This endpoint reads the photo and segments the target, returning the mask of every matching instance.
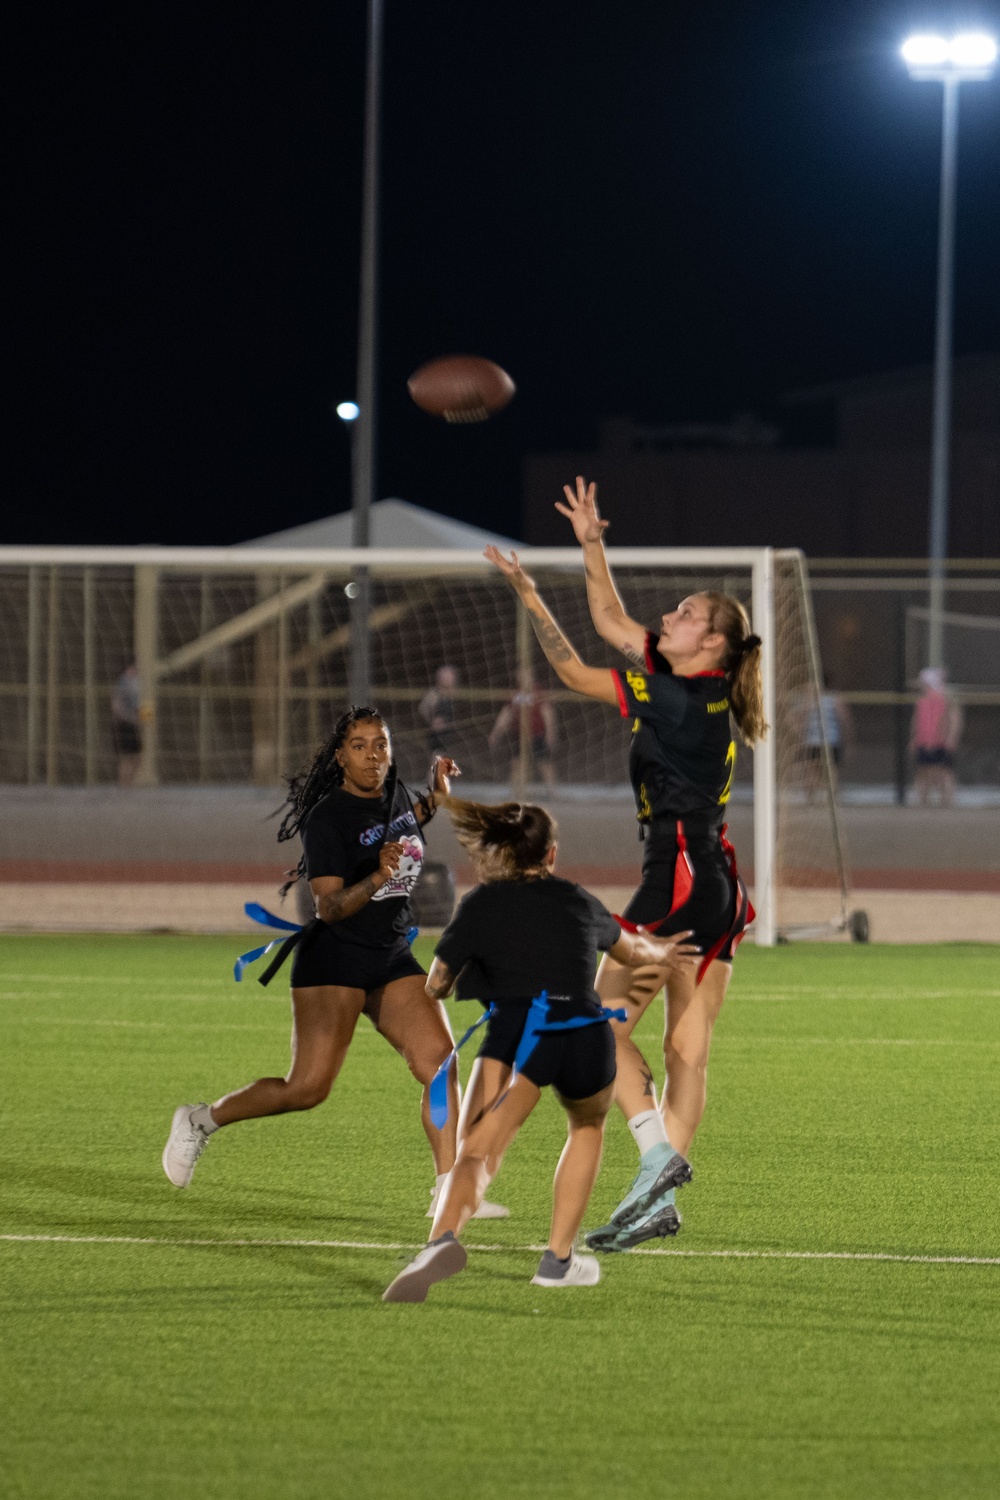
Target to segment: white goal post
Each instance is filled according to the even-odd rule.
[[[427,731],[419,710],[440,666],[453,665],[459,683],[453,694],[481,783],[506,780],[486,754],[490,727],[525,671],[555,705],[561,720],[560,780],[607,788],[626,781],[624,738],[605,708],[576,701],[551,676],[504,582],[479,553],[459,550],[347,549],[0,547],[0,782],[93,784],[112,779],[113,767],[104,732],[115,682],[130,660],[138,664],[145,737],[137,782],[278,782],[315,744],[346,700],[351,634],[349,584],[360,568],[369,581],[373,695],[404,726],[396,744],[425,746]],[[843,930],[848,920],[848,869],[836,808],[835,770],[820,706],[822,681],[805,560],[800,552],[765,548],[611,548],[607,555],[630,613],[650,623],[686,593],[717,587],[741,597],[763,642],[765,713],[774,730],[752,756],[755,940],[766,947],[785,937]],[[586,661],[613,666],[617,658],[596,635],[589,620],[579,548],[524,548],[518,553]],[[520,709],[520,765],[530,766],[528,710]]]

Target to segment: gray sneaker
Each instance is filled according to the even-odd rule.
[[[192,1121],[192,1111],[202,1106],[182,1105],[175,1110],[169,1136],[162,1155],[162,1164],[164,1172],[173,1185],[179,1188],[185,1188],[192,1179],[195,1167],[208,1141],[208,1133]]]
[[[382,1302],[424,1302],[431,1286],[460,1272],[467,1265],[467,1251],[449,1232],[449,1236],[427,1245],[394,1280],[383,1294]]]

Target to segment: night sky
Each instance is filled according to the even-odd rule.
[[[649,422],[727,417],[747,409],[781,420],[783,391],[931,359],[941,87],[910,82],[895,49],[912,28],[1000,27],[1000,8],[824,0],[688,4],[495,0],[488,5],[386,0],[379,491],[516,535],[523,453],[593,444],[599,418],[621,412]],[[0,541],[228,543],[344,510],[349,502],[347,443],[329,404],[354,395],[360,213],[365,4],[304,2],[293,6],[35,7],[15,40],[6,108],[14,144],[8,207],[15,390],[8,395],[8,484]],[[961,90],[956,353],[1000,350],[1000,79]],[[450,428],[410,404],[404,381],[424,359],[452,351],[483,353],[506,366],[520,390],[509,411],[479,428]]]

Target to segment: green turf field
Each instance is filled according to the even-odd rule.
[[[686,1224],[671,1253],[608,1257],[598,1289],[547,1293],[527,1284],[547,1229],[549,1181],[563,1131],[559,1111],[547,1097],[515,1145],[492,1194],[512,1208],[510,1221],[470,1225],[471,1265],[419,1307],[381,1305],[380,1292],[425,1233],[431,1166],[417,1116],[419,1089],[365,1020],[331,1100],[314,1113],[240,1125],[215,1136],[186,1192],[168,1186],[159,1158],[173,1109],[287,1066],[288,999],[227,977],[240,940],[163,937],[28,937],[3,939],[0,968],[3,1225],[2,1494],[12,1497],[229,1497],[607,1497],[666,1493],[688,1500],[995,1496],[1000,1490],[1000,1192],[1000,956],[995,948],[801,947],[742,952],[713,1053],[709,1112],[693,1153],[696,1182],[679,1197]],[[615,1117],[589,1222],[600,1223],[634,1171],[631,1139]],[[657,1029],[643,1031],[654,1059]]]

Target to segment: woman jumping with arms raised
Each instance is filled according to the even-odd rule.
[[[616,1097],[641,1155],[639,1173],[607,1225],[587,1236],[593,1249],[624,1250],[651,1238],[676,1234],[680,1224],[673,1190],[691,1179],[686,1155],[705,1108],[707,1064],[713,1028],[728,988],[733,955],[752,913],[723,826],[737,756],[729,718],[751,746],[765,734],[759,640],[751,631],[740,601],[716,591],[694,593],[662,617],[658,634],[629,618],[614,585],[604,552],[595,488],[580,480],[557,508],[570,519],[584,552],[588,598],[596,629],[633,664],[626,672],[587,667],[567,640],[513,554],[507,561],[494,546],[485,552],[518,594],[549,662],[566,687],[614,706],[632,723],[629,766],[644,843],[641,882],[622,920],[662,936],[689,929],[703,956],[696,972],[638,978],[609,956],[602,960],[596,990],[604,1003],[627,1005],[629,1019],[615,1026],[618,1065]],[[665,1063],[667,1084],[658,1110],[651,1070],[631,1034],[662,983],[666,983]]]

